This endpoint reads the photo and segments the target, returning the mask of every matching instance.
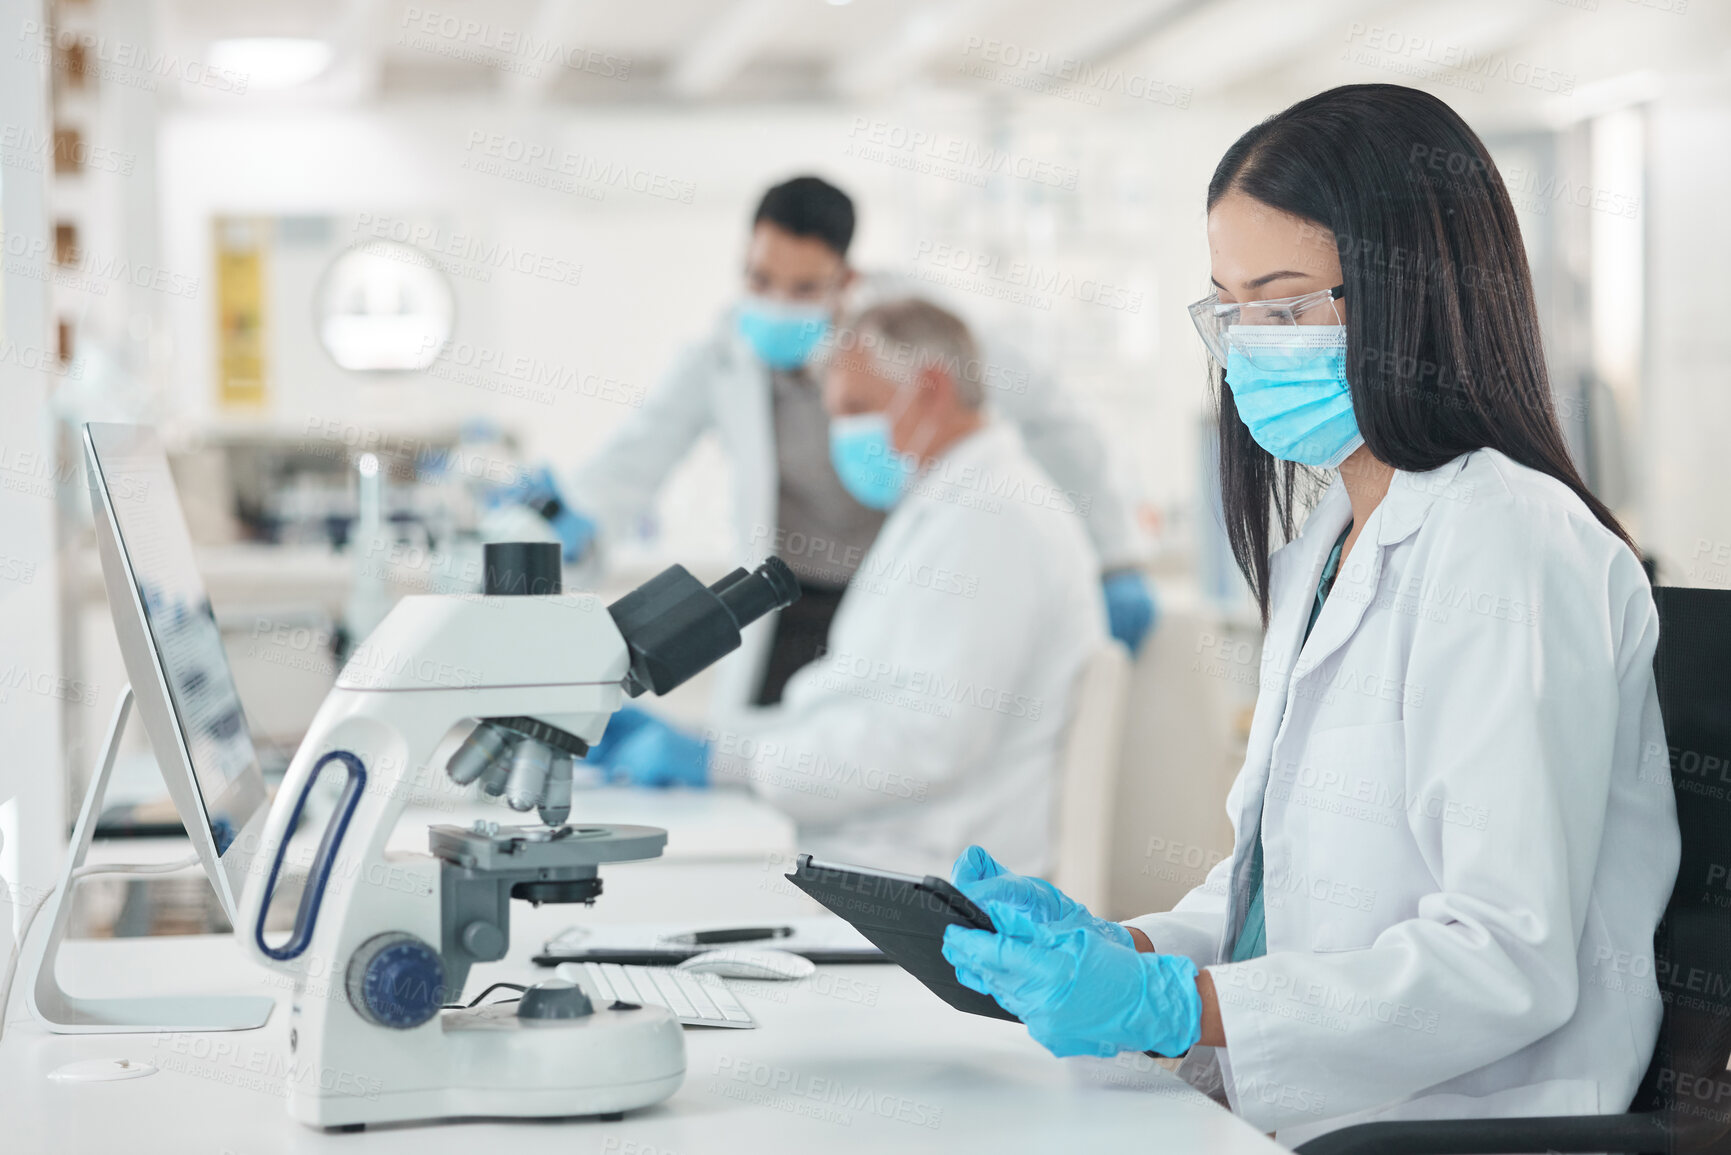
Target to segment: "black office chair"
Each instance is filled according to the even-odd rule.
[[[1648,1155],[1731,1155],[1731,946],[1731,590],[1660,587],[1653,590],[1662,626],[1654,667],[1668,744],[1683,847],[1677,883],[1655,938],[1655,963],[1665,1007],[1659,1038],[1650,1066],[1627,1113],[1609,1115],[1377,1122],[1343,1128],[1300,1146],[1299,1155],[1482,1155],[1535,1152],[1598,1152]]]

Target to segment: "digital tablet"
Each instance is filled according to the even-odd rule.
[[[853,926],[887,956],[951,1006],[965,1012],[1014,1021],[1020,1020],[992,998],[961,985],[941,950],[945,927],[955,925],[996,932],[991,919],[948,881],[933,875],[922,877],[814,860],[809,854],[801,854],[788,880]]]

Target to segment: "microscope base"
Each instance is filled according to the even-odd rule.
[[[610,1115],[653,1105],[671,1097],[684,1080],[685,1058],[681,1028],[670,1010],[648,1006],[629,1011],[599,1010],[582,1020],[526,1021],[517,1018],[515,1003],[498,1004],[441,1013],[437,1063],[444,1071],[438,1085],[409,1087],[401,1074],[360,1082],[362,1094],[323,1094],[307,1081],[291,1080],[290,1114],[302,1123],[323,1128],[459,1117],[569,1117]]]

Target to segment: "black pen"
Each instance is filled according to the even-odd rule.
[[[664,937],[663,942],[691,945],[708,945],[738,943],[793,936],[794,928],[787,926],[707,930]]]

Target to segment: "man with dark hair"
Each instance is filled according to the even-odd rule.
[[[734,471],[735,527],[744,557],[781,556],[801,579],[802,598],[779,616],[773,629],[748,631],[739,653],[717,667],[718,707],[777,703],[788,677],[822,653],[832,616],[886,516],[848,493],[830,461],[829,415],[811,365],[858,278],[847,258],[857,218],[849,195],[816,176],[798,176],[769,188],[755,210],[746,253],[742,294],[712,335],[683,350],[669,374],[603,447],[559,486],[545,469],[527,497],[558,529],[569,560],[616,539],[651,508],[661,485],[702,434],[713,429]],[[1134,650],[1155,616],[1152,598],[1137,569],[1140,552],[1127,505],[1108,477],[1101,438],[1050,379],[1034,373],[1013,349],[989,345],[975,369],[986,380],[989,406],[1012,423],[1087,528],[1104,574],[1112,632]]]
[[[753,219],[753,225],[771,224],[794,236],[820,239],[837,254],[845,258],[855,229],[855,215],[852,201],[844,192],[818,177],[800,176],[772,187],[762,196]]]

